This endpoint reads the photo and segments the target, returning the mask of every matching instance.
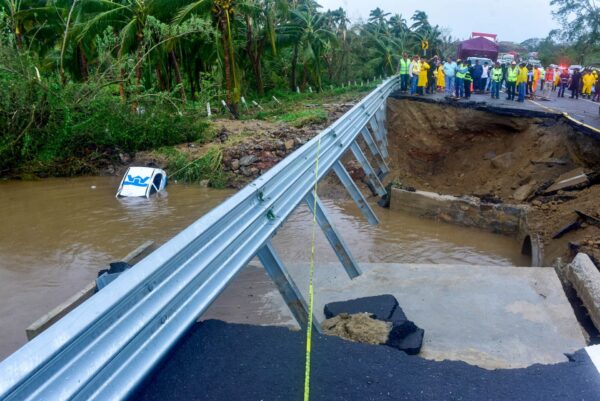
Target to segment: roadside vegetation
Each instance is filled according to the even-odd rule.
[[[215,133],[208,118],[208,104],[214,117],[279,121],[297,127],[325,122],[328,115],[321,105],[327,97],[362,92],[382,78],[395,74],[401,52],[418,53],[424,40],[430,45],[426,55],[454,56],[458,41],[438,26],[431,24],[425,11],[416,11],[410,18],[375,8],[366,22],[351,24],[344,9],[325,10],[312,0],[145,0],[0,0],[0,177],[92,174],[107,160],[183,143],[203,144],[214,140]],[[576,35],[567,30],[553,33],[562,39],[561,46],[597,46],[597,32],[580,29]],[[577,12],[577,6],[563,0],[552,0],[558,7],[557,19]],[[191,165],[199,171],[189,173],[190,177],[200,177],[216,159]]]

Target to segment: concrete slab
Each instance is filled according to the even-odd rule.
[[[536,363],[551,364],[566,361],[565,353],[571,353],[586,346],[586,342],[554,269],[540,268],[400,264],[360,264],[365,274],[351,281],[340,266],[333,264],[319,264],[315,272],[315,309],[317,318],[322,318],[325,303],[388,293],[394,295],[409,318],[426,331],[421,357],[434,360],[458,360],[489,369],[526,367]],[[288,267],[300,290],[306,295],[308,264],[288,265]]]

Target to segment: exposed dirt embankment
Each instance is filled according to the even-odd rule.
[[[570,258],[569,243],[573,244],[600,261],[600,227],[584,223],[582,228],[571,232],[558,239],[552,239],[552,235],[577,218],[575,209],[600,219],[600,185],[593,185],[584,189],[561,190],[550,194],[543,194],[544,190],[564,174],[581,167],[586,173],[593,173],[600,170],[600,142],[576,132],[566,124],[553,120],[499,116],[487,112],[428,104],[404,100],[389,99],[388,114],[391,176],[405,185],[419,189],[454,195],[474,195],[508,203],[528,204],[533,207],[528,219],[532,231],[540,233],[545,245],[545,263],[553,263],[556,257]]]

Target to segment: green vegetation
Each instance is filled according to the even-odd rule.
[[[172,148],[161,148],[156,152],[167,159],[167,167],[170,172],[170,178],[183,182],[194,183],[205,181],[212,187],[217,188],[224,188],[226,181],[226,177],[221,168],[222,150],[219,146],[214,146],[201,156],[191,160],[189,156],[179,150]]]
[[[319,108],[317,109],[307,110],[295,112],[288,113],[281,115],[278,119],[281,121],[286,122],[295,127],[299,128],[306,125],[311,124],[316,124],[324,122],[327,120],[327,114],[325,110]]]
[[[121,152],[131,153],[189,141],[204,143],[212,138],[205,119],[207,102],[212,106],[213,113],[240,118],[261,118],[299,126],[324,121],[324,111],[316,107],[308,110],[298,103],[318,102],[321,97],[346,93],[350,81],[355,91],[364,82],[395,74],[402,51],[422,54],[421,43],[428,41],[426,56],[438,55],[445,57],[456,54],[457,40],[430,23],[426,12],[416,10],[412,16],[392,15],[379,8],[372,10],[367,21],[351,24],[344,9],[326,10],[312,0],[0,0],[0,176],[31,174],[77,174],[93,172],[98,160],[115,158]],[[563,53],[567,62],[598,61],[598,6],[567,0],[551,0],[557,19],[564,22],[564,28],[542,41],[525,41],[521,47],[524,51],[539,51],[542,61],[563,62],[555,59]],[[242,98],[260,103],[264,110],[243,103]],[[271,96],[276,96],[283,104],[276,103]]]
[[[258,117],[288,122],[296,126],[324,121],[326,112],[317,108],[307,111],[287,104],[319,99],[324,93],[341,94],[346,93],[349,80],[358,83],[394,74],[401,51],[419,52],[421,40],[429,40],[430,54],[443,51],[445,42],[437,26],[431,26],[424,11],[415,12],[412,26],[400,15],[390,16],[378,8],[372,11],[369,22],[350,26],[344,9],[324,11],[316,2],[309,0],[177,0],[0,0],[0,176],[92,173],[98,160],[115,158],[121,152],[131,153],[189,141],[203,143],[211,138],[205,121],[207,102],[212,105],[213,113],[225,113],[236,118]],[[241,96],[264,105],[264,111],[243,105]],[[275,94],[286,106],[270,108]]]

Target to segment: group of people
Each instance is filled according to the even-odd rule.
[[[549,97],[552,92],[558,91],[557,97],[563,97],[567,87],[571,92],[571,98],[578,99],[580,95],[596,101],[600,101],[600,81],[597,70],[585,69],[582,73],[577,69],[571,73],[566,69],[561,69],[549,67],[545,69],[535,67],[529,64],[523,63],[518,64],[514,61],[510,64],[491,63],[485,62],[481,64],[477,59],[474,64],[469,60],[455,60],[451,57],[444,61],[436,56],[428,60],[415,55],[411,60],[404,51],[398,67],[398,73],[401,79],[401,91],[416,96],[421,96],[438,92],[445,92],[449,97],[470,99],[472,92],[484,94],[490,93],[493,99],[499,99],[501,90],[505,88],[508,100],[523,102],[526,97],[534,98],[539,91],[543,97]]]

